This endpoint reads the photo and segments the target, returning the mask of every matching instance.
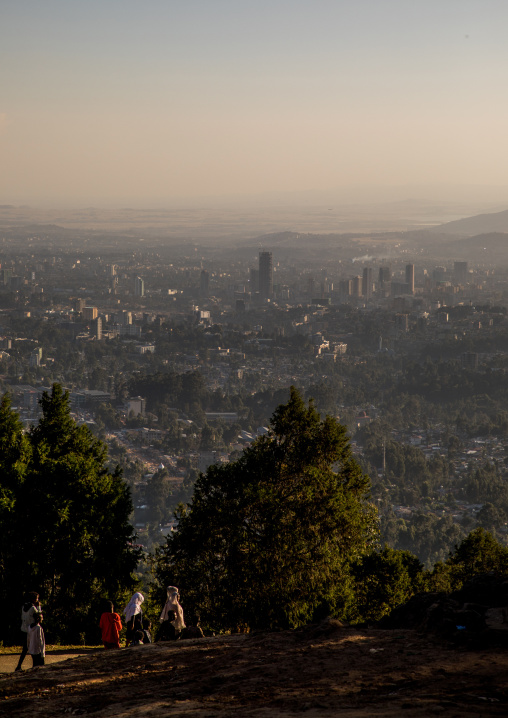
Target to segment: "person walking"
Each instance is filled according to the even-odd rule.
[[[27,641],[28,637],[28,631],[30,626],[34,620],[34,616],[37,612],[42,614],[42,607],[39,600],[39,594],[33,591],[25,593],[24,602],[21,611],[22,651],[15,671],[21,671],[23,662],[28,652],[28,645]]]

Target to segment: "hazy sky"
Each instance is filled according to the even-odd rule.
[[[89,202],[155,204],[174,197],[333,189],[355,185],[465,184],[508,185],[507,0],[0,0],[0,203],[41,202],[85,204]]]

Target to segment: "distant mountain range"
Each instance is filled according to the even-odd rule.
[[[437,255],[450,258],[483,262],[491,264],[496,263],[506,264],[508,260],[508,210],[498,212],[481,214],[449,222],[427,230],[427,235],[430,241],[420,240],[420,244]]]
[[[483,234],[500,233],[508,233],[508,209],[500,212],[477,215],[458,220],[455,220],[435,227],[431,230],[433,233],[454,235],[459,236],[471,236]]]
[[[365,219],[356,207],[358,226],[372,225],[371,230],[343,231],[351,223],[348,215],[336,215],[336,231],[305,231],[313,222],[312,215],[271,217],[221,215],[220,211],[212,216],[192,212],[166,213],[145,225],[145,216],[132,221],[114,213],[95,223],[77,213],[64,217],[54,213],[32,218],[29,211],[14,212],[0,207],[0,228],[4,249],[38,246],[53,250],[59,247],[78,249],[100,247],[102,252],[143,246],[144,251],[163,249],[185,255],[199,247],[211,256],[230,255],[256,263],[259,250],[273,251],[274,261],[285,265],[295,260],[308,262],[309,266],[327,261],[358,262],[364,264],[376,260],[388,262],[398,256],[435,257],[443,261],[464,260],[507,266],[508,262],[508,210],[480,214],[430,227],[423,222],[416,228],[408,230],[383,229],[384,219],[378,221],[373,213]],[[302,231],[276,229],[284,221],[298,226],[301,221]],[[272,231],[253,234],[268,225]],[[410,226],[417,224],[413,216]]]

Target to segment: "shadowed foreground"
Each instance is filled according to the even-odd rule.
[[[4,676],[0,680],[0,715],[26,717],[66,714],[105,716],[180,716],[202,718],[244,716],[290,716],[301,712],[309,716],[371,716],[426,716],[444,713],[448,716],[504,716],[508,714],[508,652],[504,647],[470,650],[445,643],[439,638],[418,635],[415,631],[355,630],[333,622],[301,631],[220,637],[177,643],[163,643],[94,654],[26,672]]]
[[[94,653],[96,649],[85,648],[83,649],[62,649],[46,646],[46,653],[45,662],[46,666],[55,663],[64,661],[77,656],[88,655]],[[6,653],[0,655],[0,674],[9,674],[13,672],[17,665],[19,657],[19,653]],[[22,666],[23,672],[32,668],[32,658],[28,653],[23,662]]]

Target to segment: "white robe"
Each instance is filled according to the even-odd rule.
[[[40,655],[45,656],[45,643],[44,632],[40,624],[37,624],[32,627],[29,625],[27,635],[27,641],[28,653],[31,655]]]
[[[167,600],[161,613],[160,620],[162,622],[168,619],[168,612],[174,611],[176,617],[174,621],[171,622],[177,631],[181,631],[185,626],[183,612],[183,610],[178,600],[178,588],[171,586],[167,588]]]
[[[128,603],[123,610],[123,614],[125,615],[126,623],[128,623],[133,617],[141,612],[141,605],[144,601],[144,597],[140,592],[136,592],[132,597]]]

